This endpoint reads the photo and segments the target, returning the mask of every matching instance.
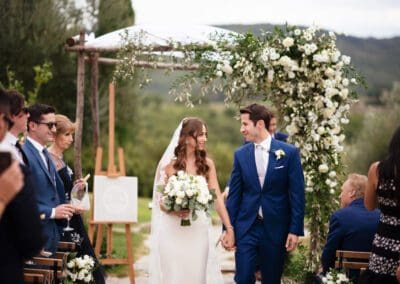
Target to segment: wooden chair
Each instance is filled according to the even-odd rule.
[[[335,268],[340,269],[345,269],[343,270],[347,271],[350,269],[355,269],[364,270],[368,267],[368,263],[370,255],[370,252],[348,251],[341,250],[337,250],[336,255]]]
[[[76,244],[72,242],[60,242],[58,247],[58,251],[51,257],[46,257],[40,256],[34,257],[30,260],[26,262],[26,265],[24,269],[24,274],[25,282],[30,283],[57,283],[66,277],[66,269],[68,254],[76,250]]]
[[[24,268],[24,283],[38,283],[49,284],[53,283],[53,271],[51,270],[40,269],[30,268]]]

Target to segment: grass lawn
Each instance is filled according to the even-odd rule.
[[[132,251],[133,249],[134,261],[135,261],[140,257],[148,253],[148,249],[144,245],[144,241],[147,237],[150,231],[151,210],[148,207],[148,205],[151,200],[150,198],[138,198],[138,222],[132,226],[134,232],[131,233]],[[114,224],[113,227],[113,245],[112,258],[125,258],[127,255],[125,233],[125,226],[121,224]],[[127,265],[106,265],[105,268],[108,275],[112,276],[123,277],[128,275]],[[106,244],[105,231],[103,234],[102,252],[105,252],[106,248]],[[90,217],[87,214],[86,218]]]

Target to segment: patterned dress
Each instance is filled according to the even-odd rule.
[[[370,283],[397,283],[395,276],[396,270],[400,263],[399,261],[400,249],[400,210],[392,196],[395,190],[395,186],[393,180],[380,182],[377,189],[377,194],[379,207],[381,211],[380,219],[377,232],[374,238],[371,255],[369,263],[368,273],[370,277]]]

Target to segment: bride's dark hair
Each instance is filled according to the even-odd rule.
[[[383,182],[387,182],[393,180],[395,188],[394,192],[389,191],[389,198],[393,198],[396,202],[398,207],[400,208],[400,127],[398,127],[393,136],[390,142],[388,154],[385,159],[382,160],[378,165],[379,183]]]
[[[207,128],[206,124],[198,118],[194,117],[190,117],[184,119],[182,123],[182,127],[179,138],[178,144],[175,149],[174,152],[176,159],[174,165],[174,169],[178,171],[186,169],[186,148],[187,144],[186,141],[188,137],[193,137],[197,142],[197,137],[203,130],[203,124]],[[197,168],[197,174],[204,176],[208,178],[209,167],[206,160],[206,151],[200,149],[196,146],[194,154],[195,154],[195,164]]]

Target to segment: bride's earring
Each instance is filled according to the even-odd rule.
[[[186,145],[190,143],[189,142],[187,139],[185,142]]]

